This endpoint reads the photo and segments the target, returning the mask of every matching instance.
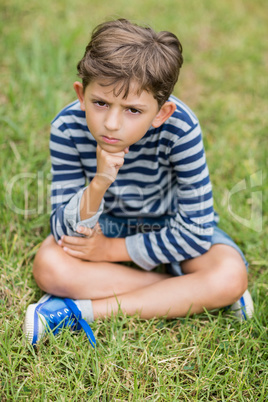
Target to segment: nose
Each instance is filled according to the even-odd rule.
[[[119,111],[113,110],[110,109],[107,113],[105,117],[104,125],[107,130],[110,131],[115,131],[119,130],[121,126],[120,115]]]

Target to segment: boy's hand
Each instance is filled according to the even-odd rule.
[[[110,186],[115,180],[119,170],[124,163],[124,158],[125,154],[129,152],[129,148],[125,148],[122,152],[110,153],[104,150],[97,144],[96,158],[97,156],[97,170],[96,175],[94,179],[103,184]]]
[[[91,229],[85,227],[81,227],[76,231],[86,236],[87,237],[64,236],[58,241],[58,245],[60,245],[66,253],[76,258],[91,261],[107,261],[107,250],[109,250],[109,246],[110,238],[104,236],[98,223],[97,223],[95,227]]]

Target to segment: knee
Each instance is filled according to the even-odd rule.
[[[44,245],[43,243],[37,253],[34,260],[33,265],[33,275],[37,284],[40,288],[46,292],[51,293],[51,282],[55,282],[55,278],[56,272],[53,253],[53,248],[51,251],[50,247]]]
[[[61,291],[60,290],[61,287],[65,287],[64,280],[65,276],[63,275],[62,268],[63,266],[60,247],[56,244],[53,238],[47,238],[43,243],[37,253],[34,260],[33,265],[33,275],[37,284],[39,288],[46,292],[51,294],[60,296]]]
[[[217,278],[217,283],[216,287],[223,300],[227,300],[227,304],[231,304],[237,301],[243,294],[247,288],[248,284],[246,267],[241,259],[241,262],[235,260],[229,261],[229,260],[222,263],[218,270],[219,274]]]

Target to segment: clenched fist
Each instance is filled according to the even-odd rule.
[[[117,175],[119,170],[124,163],[125,154],[129,152],[129,148],[125,148],[123,151],[115,153],[110,153],[101,148],[100,145],[97,145],[96,158],[97,156],[97,170],[96,174],[98,181],[102,179],[105,184],[109,185],[115,181]]]

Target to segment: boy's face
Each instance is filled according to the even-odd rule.
[[[81,109],[85,111],[87,124],[90,131],[97,142],[105,151],[113,153],[122,151],[126,148],[140,140],[146,133],[150,126],[159,127],[174,111],[174,107],[171,102],[167,102],[159,111],[158,103],[150,92],[144,91],[137,95],[137,85],[133,81],[127,98],[123,100],[123,93],[117,96],[114,95],[114,85],[105,86],[101,86],[98,81],[92,81],[83,92],[82,84],[78,82],[74,82],[74,87],[80,101]],[[166,105],[168,106],[168,111]]]

